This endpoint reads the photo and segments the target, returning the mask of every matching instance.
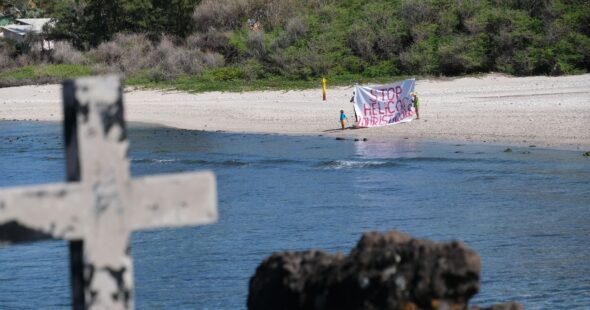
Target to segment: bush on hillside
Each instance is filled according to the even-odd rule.
[[[201,56],[204,67],[209,69],[214,68],[218,68],[222,67],[226,64],[224,56],[218,53],[214,52],[205,52],[200,55]]]
[[[204,32],[211,28],[222,30],[229,30],[238,28],[242,23],[246,21],[246,9],[248,0],[203,0],[195,9],[193,15],[193,20],[198,31]]]
[[[58,64],[83,64],[85,61],[83,54],[74,47],[71,43],[64,41],[59,41],[54,43],[54,47],[51,51],[51,55],[50,57],[52,62]]]
[[[211,28],[222,30],[233,30],[248,26],[248,21],[255,22],[259,22],[263,29],[270,30],[284,26],[286,20],[295,15],[302,10],[302,5],[300,1],[296,0],[203,0],[195,9],[193,15],[193,20],[198,31],[204,32]]]
[[[0,70],[4,70],[12,68],[14,65],[14,59],[7,53],[2,52],[4,51],[0,51]]]
[[[445,75],[458,75],[467,73],[480,72],[485,70],[485,65],[487,61],[487,57],[482,42],[474,38],[466,36],[454,36],[448,38],[440,44],[437,53],[437,57],[439,60],[440,72]]]
[[[433,45],[426,41],[422,41],[413,45],[408,49],[400,53],[400,64],[403,72],[412,72],[415,74],[440,74],[440,68],[438,62],[438,56]]]
[[[271,45],[271,49],[282,48],[286,48],[294,44],[298,41],[302,39],[306,36],[308,29],[305,20],[299,16],[295,16],[287,20],[284,29],[272,43]]]
[[[4,70],[13,68],[16,65],[14,60],[14,56],[16,53],[16,49],[13,43],[8,41],[8,40],[3,39],[1,40],[0,41],[0,70]]]
[[[286,35],[285,35],[288,39],[290,43],[294,42],[298,40],[306,35],[308,30],[307,24],[303,18],[299,16],[295,16],[288,19],[285,25],[285,31]]]
[[[269,30],[284,26],[285,21],[296,15],[302,8],[300,0],[248,0],[246,9],[248,18],[254,19],[262,24],[263,27]],[[233,0],[225,0],[229,2]]]
[[[244,77],[249,80],[254,80],[261,79],[265,77],[266,77],[267,73],[263,65],[259,62],[253,59],[248,60],[242,64],[242,70],[244,74]]]
[[[230,43],[230,37],[231,33],[227,31],[221,31],[210,28],[206,32],[193,34],[186,39],[185,44],[187,48],[196,49],[206,52],[214,52],[223,55],[229,62],[236,60],[239,55],[238,49]]]
[[[93,62],[105,64],[106,66],[113,67],[120,67],[120,62],[124,53],[123,48],[113,41],[104,42],[95,48],[90,50],[88,53]]]
[[[348,47],[352,50],[353,54],[366,61],[371,61],[375,59],[376,55],[374,50],[376,46],[376,43],[379,39],[368,24],[363,22],[352,24],[348,38]]]
[[[527,1],[505,0],[444,1],[440,0],[394,1],[276,0],[172,0],[169,6],[151,1],[92,2],[87,5],[71,7],[66,0],[57,0],[61,5],[58,12],[66,17],[56,26],[81,52],[64,43],[57,43],[54,52],[33,49],[33,45],[19,45],[11,49],[0,48],[0,70],[17,66],[51,63],[82,63],[97,73],[116,72],[159,80],[174,79],[183,75],[192,75],[225,81],[240,77],[251,80],[271,77],[308,80],[330,75],[375,77],[405,75],[457,75],[471,73],[497,71],[516,75],[581,73],[590,71],[590,8],[586,1],[552,0]],[[165,14],[133,15],[131,24],[125,24],[131,18],[108,13],[104,21],[101,14],[110,4],[126,12],[147,12],[161,8]],[[181,7],[192,14],[192,24],[188,25],[183,21],[170,20]],[[115,34],[122,30],[138,33]]]
[[[98,63],[102,63],[111,68],[112,71],[123,73],[134,73],[150,66],[147,57],[152,48],[152,44],[148,39],[146,35],[140,34],[127,34],[121,33],[116,35],[112,41],[104,42],[95,48],[89,51],[89,55],[94,62]]]
[[[264,60],[267,55],[265,43],[265,33],[262,31],[258,31],[254,32],[250,32],[248,36],[247,45],[250,55],[256,59],[260,60]]]
[[[198,74],[203,70],[204,66],[202,59],[202,53],[198,50],[187,49],[180,46],[175,46],[171,39],[167,37],[163,37],[160,41],[154,48],[148,57],[149,59],[149,67],[154,68],[166,73],[168,78],[175,77],[182,74]]]

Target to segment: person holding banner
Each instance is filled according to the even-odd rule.
[[[351,103],[353,103],[353,109],[355,116],[355,128],[357,128],[358,118],[356,111],[356,109],[354,109],[354,105],[355,91],[353,91],[352,96],[350,100]]]
[[[345,123],[347,120],[347,116],[345,115],[343,110],[340,110],[340,120],[341,126],[342,128],[340,129],[344,130],[345,128]]]
[[[420,119],[419,114],[419,106],[420,104],[418,96],[416,92],[412,92],[410,95],[412,96],[412,102],[414,106],[415,112],[417,117],[416,118],[417,120]]]

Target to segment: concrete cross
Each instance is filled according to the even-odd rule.
[[[84,78],[73,81],[66,81],[63,86],[65,121],[64,125],[68,183],[7,189],[0,191],[0,243],[9,243],[27,242],[52,238],[69,240],[74,309],[133,309],[133,283],[132,260],[130,254],[130,233],[135,230],[169,226],[196,225],[215,222],[217,218],[215,176],[210,172],[188,173],[131,179],[129,174],[128,143],[123,115],[122,94],[120,79],[114,76],[104,77]]]

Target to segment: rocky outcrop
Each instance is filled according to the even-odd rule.
[[[342,254],[334,255],[321,251],[290,252],[274,254],[262,262],[251,279],[248,300],[248,309],[448,309],[466,309],[469,299],[479,291],[480,267],[480,259],[478,254],[459,242],[437,243],[426,240],[414,239],[402,233],[393,231],[386,233],[366,233],[347,257]]]

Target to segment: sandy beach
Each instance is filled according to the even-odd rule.
[[[126,119],[133,122],[153,123],[177,128],[216,131],[297,135],[321,135],[329,137],[384,139],[398,138],[421,139],[462,143],[466,142],[564,149],[589,151],[590,147],[590,74],[574,76],[554,77],[528,77],[518,78],[491,74],[486,76],[438,80],[417,80],[416,89],[421,98],[421,119],[407,123],[375,128],[339,130],[339,110],[343,109],[350,119],[354,119],[353,107],[349,101],[354,87],[328,87],[328,100],[323,102],[319,84],[317,89],[297,91],[263,91],[243,93],[230,93],[214,92],[193,94],[175,91],[141,90],[126,88],[124,96]],[[61,85],[43,85],[6,88],[0,88],[0,120],[62,121]]]

